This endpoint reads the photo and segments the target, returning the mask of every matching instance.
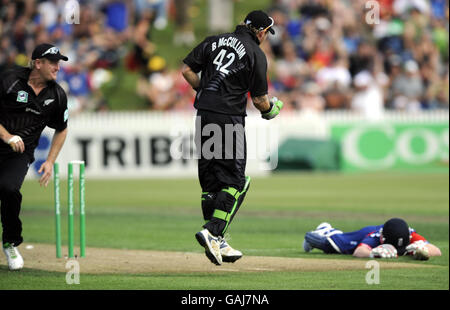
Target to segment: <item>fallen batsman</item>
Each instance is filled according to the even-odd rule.
[[[303,244],[304,252],[309,252],[315,248],[322,250],[325,253],[351,254],[355,257],[366,258],[396,258],[399,256],[408,255],[417,260],[427,260],[433,256],[441,256],[441,252],[439,248],[430,243],[413,229],[402,219],[396,218],[392,218],[382,225],[372,226],[367,226],[361,229],[351,232],[345,233],[332,227],[329,223],[323,222],[314,230],[306,233]]]

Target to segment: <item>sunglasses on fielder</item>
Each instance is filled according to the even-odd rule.
[[[271,24],[265,28],[264,27],[263,32],[267,32],[274,24],[274,22],[273,18],[269,17],[270,21],[271,19]]]
[[[55,55],[59,53],[59,48],[55,47],[51,47],[53,48],[50,48],[41,55],[41,57],[42,57],[48,54],[52,54]]]

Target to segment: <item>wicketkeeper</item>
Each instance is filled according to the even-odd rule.
[[[205,224],[204,229],[196,234],[197,241],[204,247],[207,257],[215,264],[219,265],[223,262],[233,262],[242,257],[242,253],[230,247],[223,237],[242,203],[249,188],[250,178],[245,176],[246,158],[245,122],[247,97],[249,91],[254,105],[261,113],[262,118],[269,120],[277,116],[284,104],[276,98],[268,99],[267,61],[264,53],[259,46],[266,39],[269,32],[274,34],[274,20],[262,11],[253,11],[248,14],[243,23],[237,26],[234,32],[207,37],[184,59],[183,76],[197,92],[194,106],[197,110],[196,139],[196,148],[199,153],[198,176],[202,190],[201,203]],[[226,141],[226,131],[231,128],[235,129],[232,141]],[[211,139],[220,139],[220,144],[211,145]]]

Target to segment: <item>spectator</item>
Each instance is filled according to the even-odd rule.
[[[275,22],[273,27],[275,34],[268,37],[268,42],[272,50],[272,53],[278,58],[282,58],[284,53],[283,46],[285,42],[290,43],[292,42],[287,38],[287,24],[289,19],[287,12],[278,6],[274,6],[269,13]]]
[[[361,41],[357,49],[357,52],[349,57],[349,70],[353,78],[357,74],[362,71],[373,71],[374,67],[374,60],[376,52],[373,45],[366,41]]]
[[[441,75],[441,76],[433,74],[428,87],[425,93],[426,102],[427,106],[426,107],[430,109],[449,109],[449,76],[448,72]]]
[[[147,77],[149,73],[147,67],[148,62],[150,58],[155,52],[155,45],[151,42],[150,37],[150,33],[152,25],[154,18],[154,13],[150,10],[145,10],[140,16],[134,31],[133,34],[133,48],[130,52],[127,58],[127,68],[131,71],[138,70],[142,75]]]
[[[40,3],[37,7],[39,22],[46,29],[53,27],[57,24],[58,20],[58,8],[55,2],[57,1],[45,1]]]
[[[371,120],[380,120],[382,117],[384,109],[383,96],[382,90],[374,78],[369,72],[365,71],[360,71],[354,78],[355,93],[352,99],[351,104],[351,109],[358,112],[363,115],[366,119]]]
[[[302,90],[303,88],[302,95],[299,100],[299,108],[304,111],[306,110],[311,111],[318,112],[322,111],[325,107],[325,101],[320,94],[320,87],[315,82],[309,81],[303,85]]]
[[[180,68],[173,73],[175,86],[174,87],[176,95],[175,102],[173,106],[173,110],[184,111],[194,111],[193,103],[193,99],[196,93],[192,88],[188,82],[184,79],[181,73],[182,68]]]
[[[71,68],[65,67],[60,71],[59,80],[63,81],[67,83],[69,93],[75,103],[73,107],[75,111],[79,112],[87,108],[90,92],[90,87],[89,83],[88,74],[86,71],[81,70],[81,68],[75,66]]]
[[[106,17],[106,27],[114,30],[115,32],[120,33],[128,29],[128,9],[126,4],[122,1],[110,1],[105,5]]]
[[[231,30],[233,26],[233,22],[234,0],[208,0],[208,27],[209,31],[216,33],[222,32],[226,32]]]
[[[175,80],[174,75],[166,66],[166,62],[161,56],[153,56],[148,63],[148,68],[151,73],[148,82],[141,82],[140,89],[141,94],[146,98],[149,108],[155,110],[168,110],[175,106],[176,102]]]
[[[367,91],[355,86],[356,76],[361,72],[367,72],[377,84],[383,95],[383,108],[397,110],[448,109],[448,45],[448,0],[378,0],[380,7],[380,21],[375,24],[367,24],[365,0],[273,0],[267,9],[275,21],[276,35],[271,37],[262,47],[267,56],[270,76],[270,86],[285,103],[285,109],[302,109],[301,100],[305,95],[307,81],[313,81],[320,86],[319,95],[324,101],[324,109],[352,109],[352,103],[359,101]],[[90,81],[94,72],[108,72],[124,63],[129,72],[138,72],[141,80],[138,84],[138,93],[149,99],[147,92],[142,90],[143,85],[149,85],[152,74],[147,63],[158,53],[158,48],[151,36],[154,29],[165,29],[169,22],[175,22],[173,41],[177,46],[190,45],[196,41],[192,22],[193,0],[113,0],[79,1],[80,11],[78,24],[67,24],[64,15],[65,1],[55,0],[0,0],[0,71],[24,62],[31,53],[33,46],[43,42],[55,42],[71,60],[63,64],[61,72],[71,73],[59,79],[70,78],[76,72],[76,80],[82,77],[87,103],[77,105],[83,109],[96,109],[100,106],[107,107],[99,87],[92,88]],[[167,76],[174,75],[179,68],[172,70],[168,68],[154,75],[153,85],[170,85],[175,94],[167,105],[159,103],[155,106],[174,109],[185,109],[192,101],[195,94],[185,90],[183,84]],[[111,81],[120,84],[121,75]],[[75,82],[65,80],[69,86]]]
[[[319,70],[316,75],[317,80],[322,89],[329,89],[335,87],[345,89],[349,88],[351,85],[352,78],[348,68],[348,64],[345,58],[341,58],[335,57],[335,58],[330,65]]]
[[[421,106],[421,102],[424,91],[424,87],[422,79],[420,75],[418,64],[414,60],[410,60],[405,63],[403,73],[401,74],[393,81],[392,86],[394,96],[394,100],[393,104],[395,109],[411,111],[416,111],[420,110]]]
[[[448,24],[448,20],[447,23],[447,30],[445,27],[445,22],[442,20],[432,20],[432,23],[433,27],[431,31],[433,42],[439,50],[441,59],[448,64],[449,54],[449,45]]]
[[[328,8],[325,0],[307,0],[306,1],[302,1],[303,3],[299,6],[299,11],[302,16],[302,17],[309,18],[315,18],[319,16],[324,16],[328,15]]]
[[[146,0],[135,0],[134,2],[135,6],[135,10],[138,14],[138,18],[141,18],[141,12],[145,12],[146,15],[148,11],[154,12],[154,24],[155,28],[160,30],[165,29],[168,23],[167,16],[167,3],[170,1],[162,0],[154,0],[150,1]]]
[[[295,47],[293,43],[289,41],[285,41],[283,45],[283,58],[279,59],[275,61],[275,73],[277,77],[277,83],[279,83],[279,90],[288,92],[292,90],[301,86],[302,80],[301,75],[305,76],[309,73],[307,65],[302,59],[298,58],[296,52]]]
[[[173,44],[176,46],[192,46],[195,41],[195,35],[193,30],[193,26],[190,20],[189,15],[189,9],[192,4],[192,0],[173,0],[175,4],[176,9],[175,16],[175,31],[173,39]]]

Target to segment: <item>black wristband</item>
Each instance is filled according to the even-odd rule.
[[[268,102],[270,103],[270,108],[266,111],[261,111],[261,114],[263,114],[267,113],[271,111],[273,107],[273,103],[272,102]]]

